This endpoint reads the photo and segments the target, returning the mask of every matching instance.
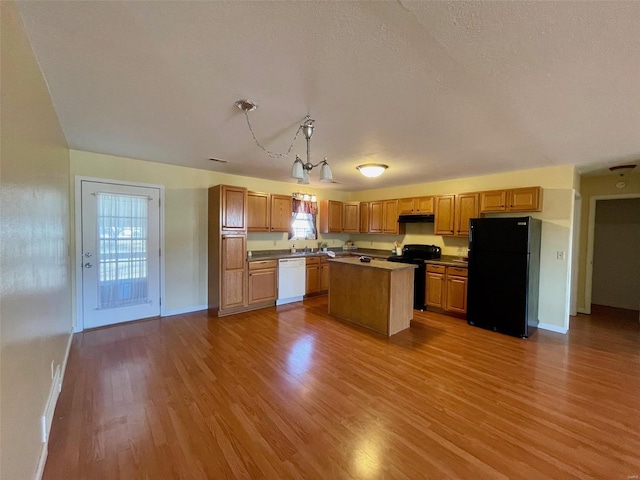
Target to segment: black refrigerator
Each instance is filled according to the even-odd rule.
[[[530,336],[538,325],[538,303],[541,227],[541,220],[530,217],[509,218],[482,218],[470,220],[468,273],[468,295],[467,314],[468,324],[523,338]]]

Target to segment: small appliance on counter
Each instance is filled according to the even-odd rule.
[[[426,307],[425,298],[426,276],[426,267],[425,260],[437,259],[441,257],[441,248],[434,245],[410,244],[402,247],[402,255],[388,257],[387,260],[393,262],[413,264],[419,266],[414,271],[414,309],[425,311]]]

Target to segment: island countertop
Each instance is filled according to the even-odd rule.
[[[385,260],[373,259],[369,262],[361,262],[358,257],[338,257],[334,258],[329,258],[329,263],[341,263],[368,268],[374,268],[392,271],[417,268],[417,265],[402,263],[389,262]]]

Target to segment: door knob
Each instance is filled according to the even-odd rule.
[[[93,255],[89,252],[88,252],[84,254],[85,257],[89,258]]]
[[[83,265],[86,268],[92,268],[92,264],[88,262]]]

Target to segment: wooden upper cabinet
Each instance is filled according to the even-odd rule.
[[[439,235],[454,235],[455,211],[455,195],[435,196],[435,211],[434,234]]]
[[[383,201],[370,201],[369,216],[369,233],[382,233],[383,229]]]
[[[369,226],[369,220],[370,206],[369,202],[360,202],[360,233],[370,233]]]
[[[456,195],[455,204],[455,235],[468,236],[469,232],[469,223],[470,219],[479,217],[479,210],[478,199],[479,195],[476,193],[471,193],[467,194],[462,194]]]
[[[343,204],[342,231],[346,233],[360,233],[360,202],[345,202]]]
[[[502,212],[506,211],[507,207],[507,190],[496,190],[494,191],[488,191],[480,192],[480,212],[484,213],[493,212]]]
[[[404,198],[398,200],[398,213],[403,215],[412,214],[429,214],[434,213],[434,196],[427,196],[425,197]]]
[[[270,231],[270,215],[271,209],[270,194],[254,192],[249,191],[247,194],[247,209],[248,213],[247,218],[247,231],[257,231],[266,232]]]
[[[541,187],[527,187],[509,190],[509,211],[542,211],[542,191]]]
[[[526,187],[517,189],[499,190],[480,192],[480,213],[526,211],[542,211],[542,187]]]
[[[413,214],[414,212],[414,198],[404,198],[398,200],[398,210],[399,214]]]
[[[398,200],[394,199],[395,200],[383,200],[383,233],[392,234],[397,234],[404,233],[405,224],[398,224]]]
[[[270,231],[275,232],[286,232],[290,231],[292,219],[292,197],[289,195],[281,195],[271,194],[270,219]]]
[[[426,197],[420,197],[415,200],[417,204],[417,209],[416,213],[421,214],[434,214],[434,196],[428,196]]]
[[[221,188],[222,203],[221,220],[221,227],[224,230],[239,231],[245,231],[247,223],[247,188],[223,185]]]
[[[342,233],[342,220],[343,206],[342,202],[330,200],[321,200],[320,203],[319,219],[320,225],[320,233]]]

